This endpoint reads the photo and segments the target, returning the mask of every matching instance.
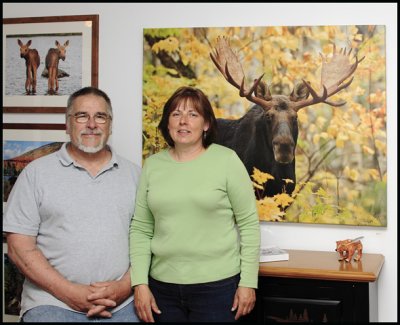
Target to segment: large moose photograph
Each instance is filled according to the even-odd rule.
[[[167,146],[157,128],[165,102],[178,87],[185,86],[198,87],[207,95],[213,107],[218,123],[218,143],[233,149],[243,162],[253,183],[260,221],[368,226],[387,227],[386,92],[385,27],[378,25],[345,25],[341,26],[299,26],[188,28],[151,28],[143,30],[143,160]]]

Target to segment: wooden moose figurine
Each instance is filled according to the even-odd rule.
[[[20,50],[20,57],[25,59],[26,67],[26,74],[25,89],[27,94],[36,94],[37,74],[37,70],[40,64],[40,59],[38,51],[35,49],[31,49],[29,48],[32,43],[31,39],[24,45],[20,39],[17,40]]]
[[[55,42],[56,48],[50,48],[47,53],[45,61],[48,72],[48,94],[52,95],[56,93],[59,89],[58,76],[58,68],[59,60],[61,59],[64,61],[66,57],[66,48],[69,44],[69,39],[62,45],[56,40]]]
[[[356,252],[359,254],[353,259],[356,261],[360,261],[362,257],[362,249],[363,247],[360,239],[364,237],[357,237],[359,238],[352,239],[348,239],[344,240],[336,241],[336,249],[335,249],[339,254],[339,261],[345,260],[346,262],[350,262]]]

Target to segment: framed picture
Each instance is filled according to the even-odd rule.
[[[25,279],[14,264],[10,259],[8,255],[7,243],[3,242],[3,268],[4,272],[3,283],[3,299],[4,303],[3,308],[3,322],[19,322],[19,315],[21,308],[21,297],[24,279]]]
[[[66,133],[64,124],[15,124],[3,123],[3,206],[4,206],[12,189],[19,175],[26,165],[36,159],[56,151],[60,148],[63,143],[70,140]]]
[[[253,182],[260,222],[303,223],[387,227],[386,72],[386,30],[384,25],[319,25],[315,26],[249,26],[178,28],[143,28],[143,99],[143,160],[167,146],[157,129],[165,103],[175,90],[183,86],[194,86],[204,91],[210,101],[217,119],[218,131],[217,142],[234,150],[242,160]]]
[[[69,16],[10,18],[3,18],[3,112],[10,113],[64,113],[68,96],[75,91],[85,86],[98,86],[98,45],[99,15],[76,15]]]

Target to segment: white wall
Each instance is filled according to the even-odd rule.
[[[119,153],[138,164],[141,164],[141,113],[143,28],[166,27],[264,26],[271,25],[316,25],[367,24],[386,25],[387,45],[387,92],[388,164],[388,228],[294,224],[277,224],[267,223],[262,225],[264,242],[268,244],[277,244],[284,248],[333,251],[336,240],[364,236],[363,243],[365,253],[382,253],[385,257],[385,262],[378,281],[378,315],[374,316],[381,322],[397,322],[397,140],[397,39],[397,3],[385,3],[337,4],[331,3],[299,4],[289,3],[239,3],[221,4],[200,3],[192,4],[132,3],[124,4],[118,3],[42,4],[38,3],[22,4],[4,3],[3,8],[3,18],[65,15],[100,14],[99,55],[99,87],[106,91],[112,100],[115,114],[112,143]],[[3,114],[3,121],[10,123],[64,123],[63,114]]]

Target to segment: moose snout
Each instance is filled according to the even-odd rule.
[[[278,136],[274,139],[272,143],[273,147],[273,151],[275,160],[279,163],[286,164],[288,164],[292,162],[294,158],[294,152],[295,144],[292,138]]]

